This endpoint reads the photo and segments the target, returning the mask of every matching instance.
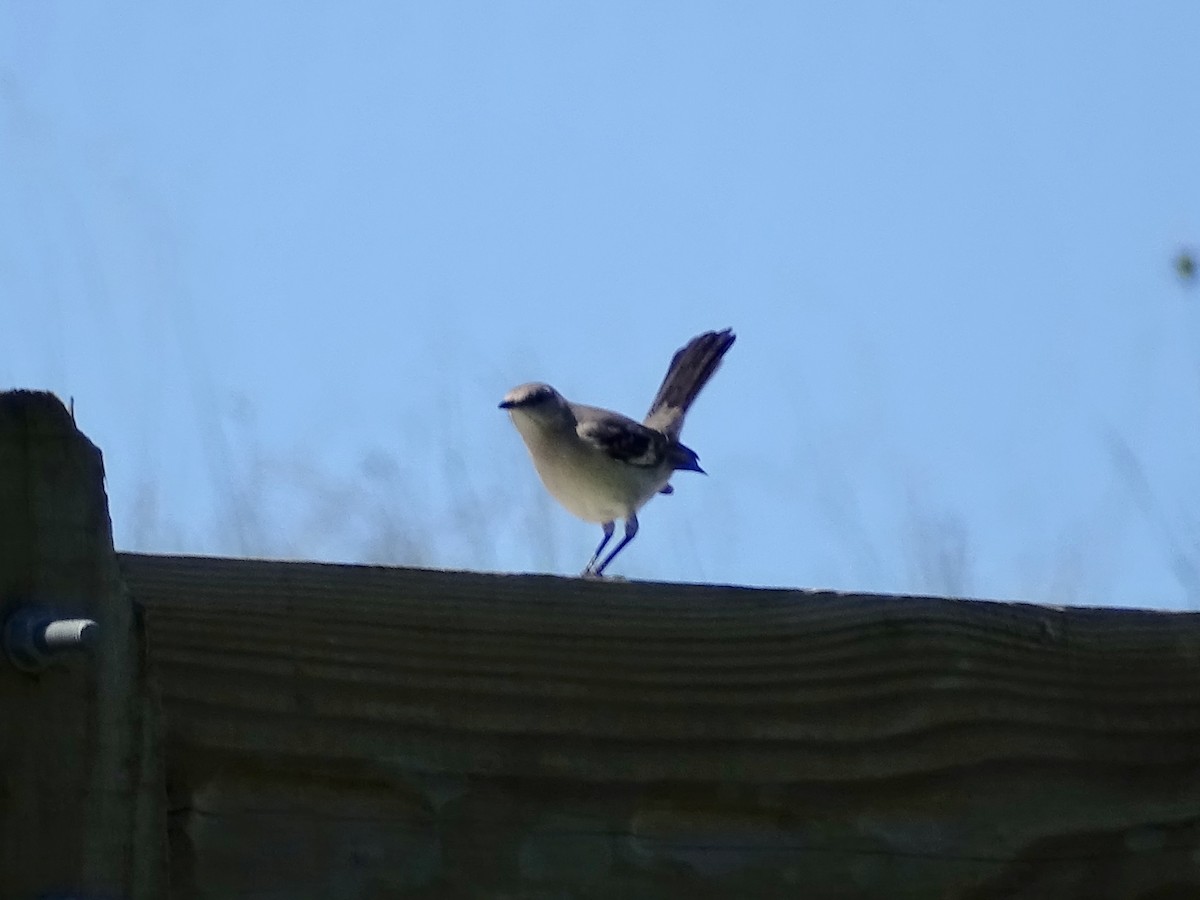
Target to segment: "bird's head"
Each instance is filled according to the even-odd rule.
[[[543,424],[555,424],[573,421],[573,416],[566,400],[549,384],[535,382],[523,384],[510,390],[499,404],[499,408],[508,410],[516,422],[519,418],[533,420]]]

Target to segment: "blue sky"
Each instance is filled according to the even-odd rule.
[[[546,379],[571,398],[642,415],[673,351],[697,331],[732,325],[740,339],[694,410],[684,435],[711,475],[679,475],[675,496],[653,500],[614,572],[634,577],[1182,608],[1199,604],[1193,567],[1200,564],[1200,297],[1173,273],[1172,258],[1200,242],[1200,5],[1192,3],[852,4],[37,4],[0,1],[0,386],[41,387],[75,399],[79,424],[105,452],[116,541],[121,549],[419,563],[492,570],[578,572],[600,535],[546,500],[498,400],[514,383]]]

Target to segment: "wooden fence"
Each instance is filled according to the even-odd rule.
[[[75,601],[64,613],[98,619],[101,646],[34,675],[1,666],[0,898],[74,889],[130,898],[721,898],[1180,898],[1200,896],[1200,615],[983,602],[221,559],[112,554],[97,453],[46,395],[0,395],[0,616],[19,603]]]

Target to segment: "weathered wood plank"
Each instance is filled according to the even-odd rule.
[[[225,897],[254,884],[281,897],[581,896],[1132,897],[1154,890],[1200,891],[1200,615],[621,582],[123,554],[122,572],[144,606],[168,718],[177,897]]]
[[[0,626],[19,610],[99,621],[98,639],[91,653],[64,657],[40,672],[17,670],[0,654],[0,898],[21,898],[60,894],[155,899],[166,890],[165,795],[154,708],[144,676],[140,626],[119,578],[111,536],[100,451],[78,431],[63,404],[50,393],[16,391],[0,393]]]

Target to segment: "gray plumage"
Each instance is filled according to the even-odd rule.
[[[599,576],[638,531],[637,511],[657,493],[672,493],[670,478],[676,470],[703,472],[695,452],[678,441],[686,413],[736,338],[730,329],[700,334],[675,354],[643,424],[613,411],[569,402],[546,383],[522,384],[509,392],[499,406],[508,410],[526,445],[539,476],[550,493],[575,516],[603,525],[604,536],[582,574]],[[613,534],[617,518],[626,520],[625,536],[599,566],[596,561]]]

